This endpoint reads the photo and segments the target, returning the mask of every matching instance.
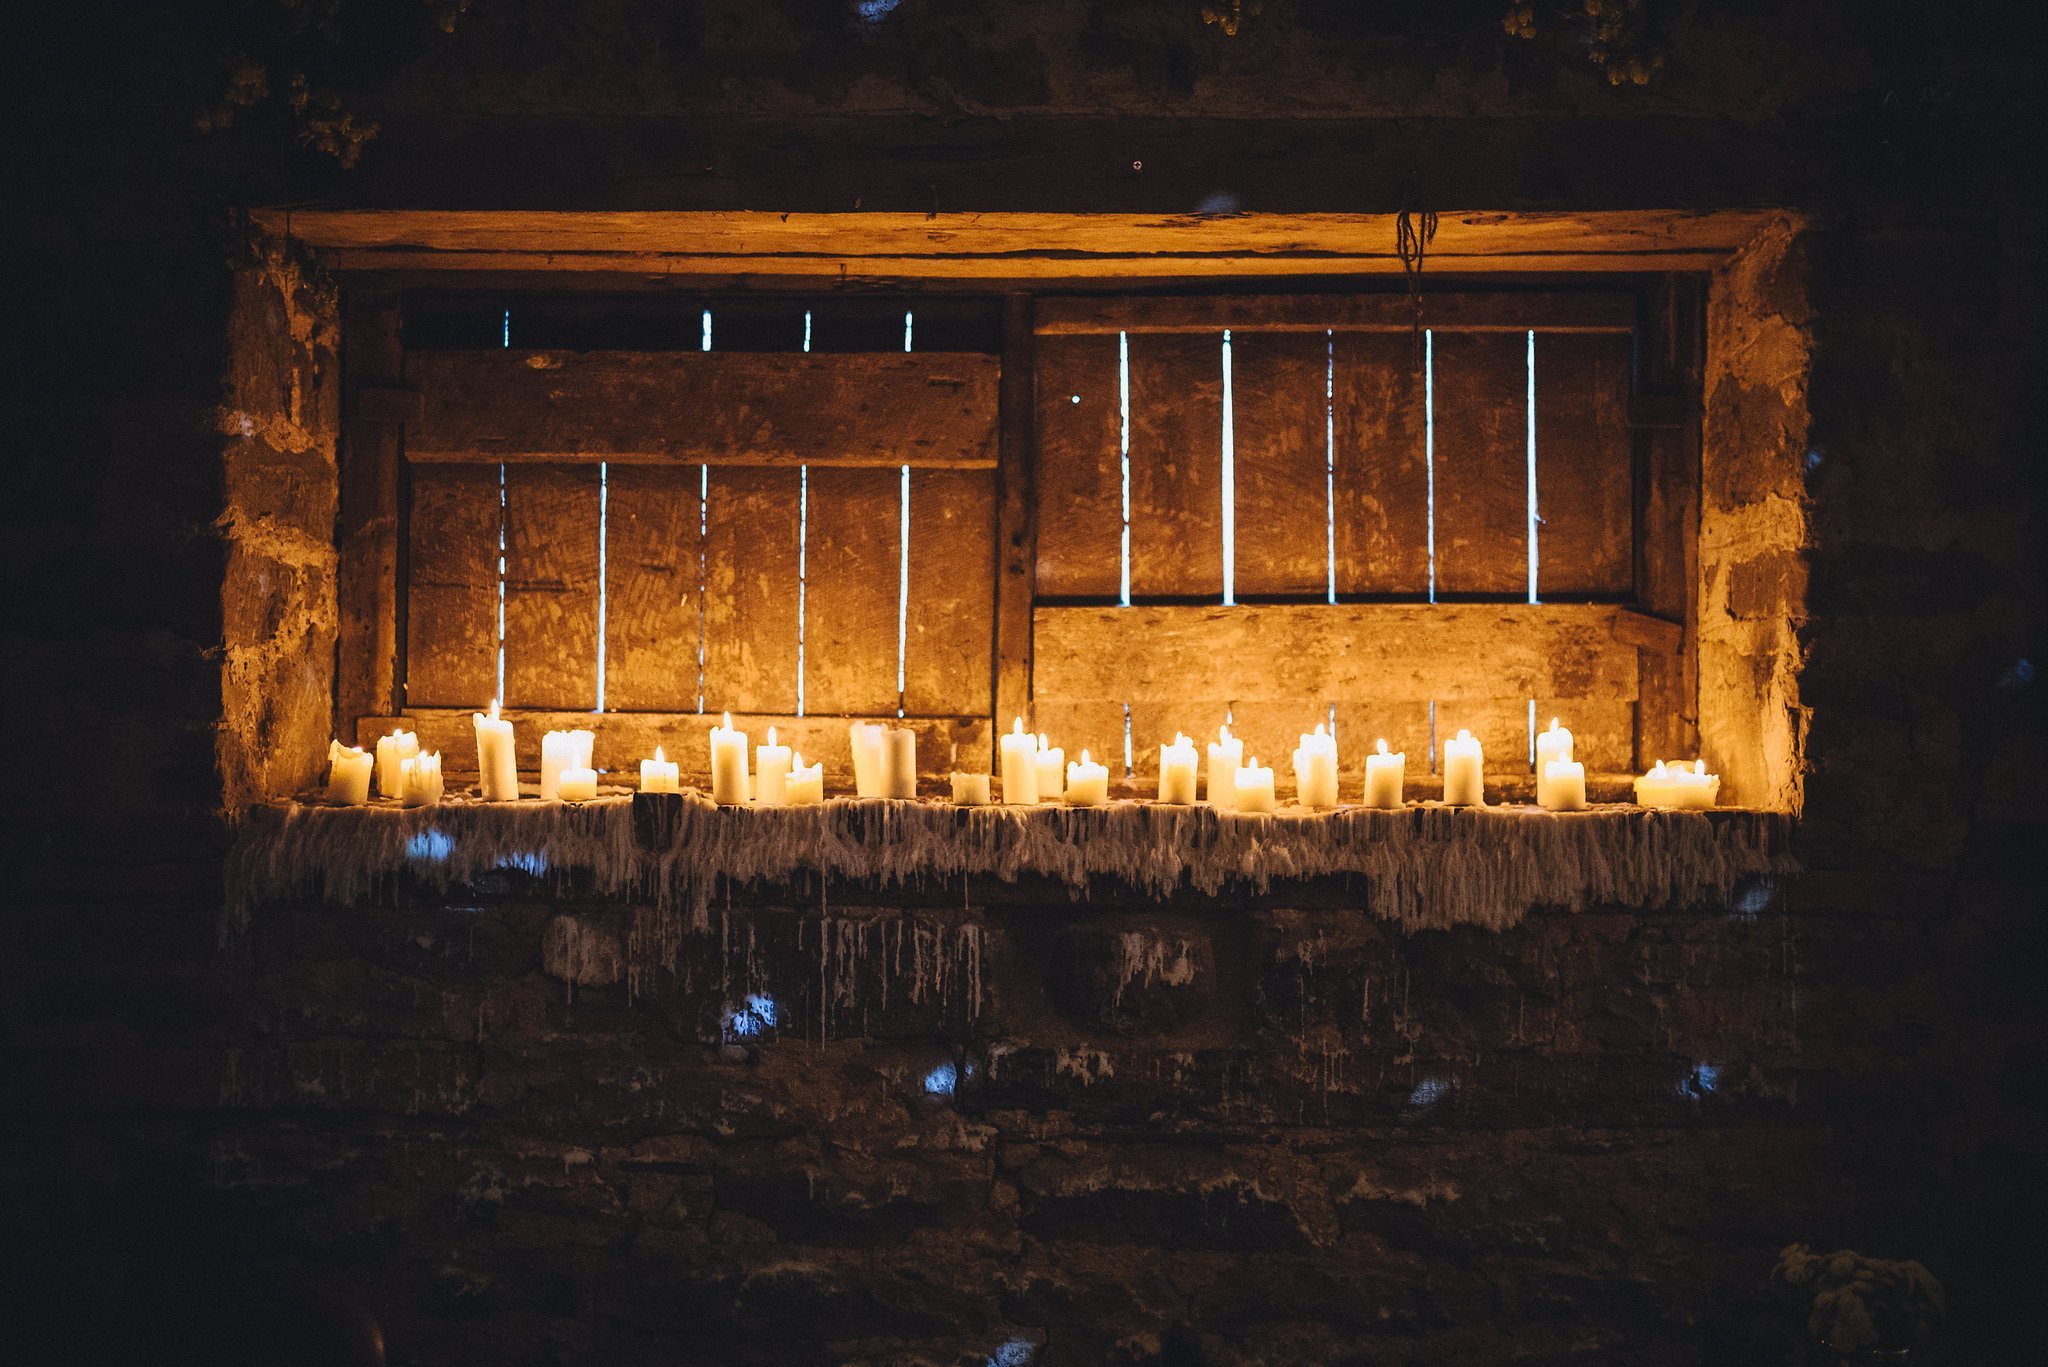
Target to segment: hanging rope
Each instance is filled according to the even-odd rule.
[[[1437,231],[1438,214],[1433,211],[1415,212],[1403,209],[1397,216],[1397,254],[1402,264],[1412,310],[1412,334],[1416,367],[1419,371],[1424,363],[1424,334],[1421,277],[1426,253]]]

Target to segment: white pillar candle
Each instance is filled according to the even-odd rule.
[[[1443,747],[1443,802],[1449,805],[1468,806],[1484,806],[1483,773],[1483,753],[1480,741],[1467,730],[1460,728],[1455,737],[1445,741]]]
[[[1219,728],[1217,741],[1207,745],[1207,793],[1210,804],[1219,809],[1229,809],[1235,804],[1235,777],[1242,764],[1243,745],[1241,740],[1230,736],[1227,725]]]
[[[567,769],[592,767],[593,733],[587,730],[549,731],[543,737],[539,777],[540,796],[545,801],[559,798],[558,782],[560,774]]]
[[[1182,733],[1176,733],[1174,742],[1160,746],[1159,802],[1192,806],[1197,800],[1198,757],[1192,741]]]
[[[912,801],[917,795],[916,734],[911,728],[885,728],[882,756],[882,797]]]
[[[788,804],[792,806],[813,805],[823,801],[823,768],[822,761],[806,766],[800,753],[794,754],[786,791]]]
[[[1105,766],[1092,761],[1088,750],[1084,748],[1080,759],[1068,765],[1064,777],[1062,797],[1067,806],[1088,807],[1103,805],[1107,799],[1107,770]]]
[[[1035,763],[1038,800],[1042,802],[1058,802],[1062,796],[1066,761],[1063,748],[1050,746],[1047,736],[1041,732],[1038,737]]]
[[[1635,779],[1633,785],[1635,798],[1638,805],[1648,808],[1662,808],[1671,805],[1671,784],[1665,761],[1659,759],[1650,770]]]
[[[513,801],[519,798],[514,730],[511,721],[499,718],[499,701],[493,699],[488,716],[473,713],[478,752],[479,793],[484,801]]]
[[[1035,805],[1038,801],[1036,758],[1037,737],[1024,732],[1020,716],[1014,721],[1012,733],[1000,737],[1001,774],[1004,803],[1012,805]]]
[[[331,740],[329,756],[330,765],[326,791],[326,801],[339,805],[362,805],[368,801],[375,761],[370,753],[359,748],[342,746],[338,740]]]
[[[953,804],[957,806],[986,805],[990,800],[990,776],[983,773],[953,772],[950,777]]]
[[[418,755],[419,749],[416,733],[399,729],[376,741],[376,773],[378,794],[385,798],[401,798],[403,791],[403,780],[400,767],[403,760]]]
[[[1390,752],[1385,738],[1376,741],[1376,753],[1367,756],[1364,803],[1368,808],[1398,809],[1404,806],[1405,752]]]
[[[558,799],[567,802],[581,802],[593,800],[597,795],[597,775],[594,769],[584,766],[564,768],[557,777],[556,794]]]
[[[879,723],[857,722],[849,724],[849,738],[856,796],[864,799],[884,796],[884,735],[888,728]]]
[[[640,763],[640,791],[675,793],[680,791],[678,762],[666,761],[664,749],[658,745],[655,756],[651,759],[643,759]]]
[[[1573,736],[1571,731],[1560,726],[1559,719],[1553,717],[1548,730],[1537,734],[1535,738],[1535,760],[1536,794],[1539,805],[1547,808],[1552,805],[1547,799],[1547,766],[1554,761],[1569,761],[1573,759]]]
[[[440,756],[438,752],[428,752],[405,758],[401,763],[401,801],[405,808],[416,808],[436,805],[442,800],[444,788]]]
[[[1233,776],[1233,808],[1240,812],[1256,814],[1270,814],[1276,809],[1276,800],[1273,769],[1259,764],[1254,756],[1248,764],[1238,767]]]
[[[1581,811],[1587,806],[1584,765],[1578,761],[1553,759],[1546,762],[1539,776],[1539,805],[1547,810],[1562,811]]]
[[[1292,755],[1298,803],[1316,810],[1333,809],[1339,805],[1336,740],[1327,731],[1325,723],[1318,723],[1313,733],[1300,735],[1300,745]]]
[[[743,805],[749,798],[747,734],[732,727],[730,713],[725,713],[721,725],[710,732],[710,762],[713,801],[721,805]]]
[[[769,726],[766,743],[755,747],[754,797],[757,804],[765,806],[781,806],[787,804],[787,780],[791,770],[792,752],[790,747],[778,744],[775,727]]]

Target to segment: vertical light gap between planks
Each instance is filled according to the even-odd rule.
[[[1326,517],[1327,600],[1332,606],[1337,602],[1334,414],[1334,329],[1326,329],[1326,367],[1325,388],[1326,410]],[[1332,729],[1334,733],[1334,703],[1332,709]]]
[[[1425,389],[1425,461],[1427,488],[1427,508],[1426,541],[1428,565],[1428,601],[1433,604],[1436,600],[1434,455],[1435,451],[1433,345],[1433,329],[1424,331]]]
[[[606,670],[607,593],[608,521],[608,462],[599,462],[598,566],[597,603],[595,712],[602,713],[606,710],[605,676]]]
[[[1120,606],[1131,606],[1131,582],[1132,512],[1130,446],[1130,381],[1128,332],[1119,331],[1120,482],[1121,488],[1120,594]]]
[[[708,567],[708,463],[700,464],[700,510],[697,599],[699,605],[697,655],[697,713],[705,712],[705,688],[707,631],[706,598]],[[712,314],[708,308],[702,311],[700,350],[710,352],[712,344]]]
[[[498,466],[499,511],[498,516],[497,603],[496,638],[496,693],[494,701],[503,701],[505,694],[506,668],[506,595],[508,498],[506,465],[501,462]],[[510,311],[508,307],[502,314],[501,346],[510,349]]]
[[[1124,778],[1126,782],[1131,781],[1133,774],[1133,762],[1134,758],[1131,709],[1129,702],[1123,704],[1123,721],[1124,725],[1123,742]]]
[[[1525,403],[1526,427],[1526,502],[1528,561],[1528,603],[1538,603],[1538,568],[1539,564],[1538,529],[1540,524],[1537,477],[1536,333],[1532,328],[1527,335],[1527,373]]]
[[[798,592],[797,627],[796,714],[799,718],[805,714],[805,622],[807,579],[808,466],[800,467],[799,499]],[[803,322],[802,351],[807,354],[812,350],[812,310],[805,310]]]
[[[1235,520],[1234,483],[1234,432],[1231,331],[1225,328],[1222,339],[1221,362],[1222,398],[1221,445],[1222,605],[1234,605],[1234,542]]]
[[[1531,774],[1536,774],[1536,747],[1537,725],[1536,699],[1530,698],[1527,704],[1527,731],[1528,763]]]
[[[907,618],[909,583],[910,501],[911,495],[910,466],[906,464],[900,467],[899,587],[897,624],[897,717],[905,716],[904,698],[905,692],[907,641]],[[913,313],[906,310],[904,321],[904,352],[909,353],[913,348]]]
[[[1433,698],[1429,704],[1428,744],[1429,748],[1429,771],[1434,775],[1437,771],[1437,704]]]

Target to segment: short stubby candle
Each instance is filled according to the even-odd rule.
[[[1012,732],[1000,737],[1000,753],[1003,802],[1009,805],[1035,805],[1038,801],[1036,758],[1037,737],[1024,732],[1021,717],[1014,721]]]
[[[732,727],[730,713],[725,713],[721,724],[710,732],[711,783],[713,801],[721,805],[743,805],[749,798],[747,734]]]
[[[1445,740],[1443,747],[1443,803],[1455,806],[1484,806],[1483,771],[1483,751],[1480,741],[1465,729],[1460,729],[1455,737]]]
[[[1553,717],[1547,731],[1538,733],[1535,739],[1535,759],[1536,793],[1538,805],[1550,809],[1553,805],[1547,800],[1548,766],[1553,761],[1572,761],[1574,739],[1571,731],[1561,727],[1559,719]]]
[[[541,799],[552,800],[559,798],[559,776],[567,769],[591,768],[594,740],[593,732],[581,729],[568,731],[549,731],[543,737],[539,786]]]
[[[408,757],[401,761],[401,802],[405,808],[417,808],[437,805],[442,800],[444,788],[440,756],[438,752],[427,752]]]
[[[473,714],[478,753],[479,792],[484,801],[513,801],[519,798],[514,730],[511,721],[499,718],[499,702],[493,699],[488,714]]]
[[[775,727],[769,726],[766,743],[755,748],[756,766],[753,791],[755,801],[761,806],[781,806],[787,804],[787,781],[791,770],[792,754],[790,747],[778,744]]]
[[[793,754],[792,766],[786,790],[788,804],[792,806],[814,805],[823,802],[823,765],[821,761],[806,766],[800,752]]]
[[[872,798],[884,796],[883,766],[884,735],[888,728],[880,724],[857,721],[849,724],[849,743],[857,797]]]
[[[1545,762],[1539,775],[1538,802],[1543,809],[1555,811],[1579,811],[1587,807],[1584,764],[1578,761],[1553,759]]]
[[[1039,733],[1035,761],[1037,793],[1039,802],[1058,802],[1062,796],[1066,761],[1063,748],[1052,747],[1045,733]]]
[[[1193,742],[1183,734],[1177,732],[1174,741],[1160,746],[1159,802],[1180,805],[1193,805],[1197,799],[1198,756]]]
[[[339,805],[362,805],[368,801],[375,761],[370,753],[359,748],[342,746],[337,739],[330,742],[328,779],[326,789],[326,801]]]
[[[1640,806],[1663,809],[1711,809],[1718,799],[1719,776],[1705,773],[1704,760],[1696,760],[1692,766],[1660,760],[1649,772],[1635,780],[1636,801]]]
[[[559,800],[567,802],[584,802],[596,799],[598,778],[595,770],[584,766],[563,769],[557,777],[556,795]]]
[[[400,729],[376,741],[376,773],[378,794],[385,798],[402,798],[403,780],[400,767],[403,760],[418,755],[419,747],[416,734]]]
[[[643,759],[640,764],[640,791],[651,793],[657,792],[670,793],[680,792],[678,761],[666,761],[664,749],[658,745],[655,756],[651,759]]]
[[[1336,740],[1327,731],[1325,723],[1318,723],[1312,734],[1302,734],[1293,758],[1297,800],[1303,806],[1318,810],[1333,809],[1339,805]]]
[[[1219,809],[1229,809],[1235,805],[1235,778],[1243,759],[1243,745],[1241,740],[1231,736],[1226,725],[1219,728],[1217,741],[1209,743],[1207,747],[1207,793],[1209,804]]]
[[[882,796],[890,799],[911,800],[917,797],[916,733],[911,728],[885,728],[882,752]]]
[[[1084,749],[1079,760],[1067,765],[1062,797],[1066,805],[1073,807],[1089,807],[1102,805],[1107,799],[1107,770],[1104,765],[1093,762],[1088,751]]]
[[[990,775],[983,773],[954,772],[950,776],[952,799],[955,806],[987,805],[990,799]]]
[[[1238,767],[1234,773],[1233,794],[1233,810],[1254,814],[1270,814],[1277,809],[1273,769],[1260,765],[1255,756],[1248,764]]]
[[[1363,802],[1366,807],[1387,810],[1398,809],[1404,806],[1405,752],[1389,752],[1388,743],[1383,737],[1376,740],[1376,752],[1367,756]]]

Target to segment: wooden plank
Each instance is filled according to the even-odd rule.
[[[1336,442],[1335,524],[1339,594],[1428,594],[1429,486],[1424,378],[1410,335],[1338,333],[1334,339],[1333,419]]]
[[[991,469],[995,463],[998,368],[995,356],[973,353],[586,352],[488,350],[418,353],[410,376],[425,392],[425,415],[408,435],[407,454],[412,461],[695,463],[765,465],[927,466]]]
[[[996,487],[992,471],[913,470],[911,476],[908,602],[903,706],[908,712],[932,715],[968,715],[991,705],[996,556]]]
[[[352,294],[344,301],[342,361],[352,399],[341,450],[339,505],[336,529],[338,620],[336,706],[342,719],[389,710],[399,705],[402,674],[400,577],[402,429],[383,420],[363,399],[379,387],[398,383],[402,367],[402,312],[397,298],[387,294]]]
[[[505,484],[505,652],[506,706],[558,709],[595,709],[597,696],[599,565],[599,477],[596,467],[548,466],[509,467]]]
[[[805,711],[858,715],[894,714],[898,706],[898,613],[901,576],[901,506],[898,470],[814,469],[810,471],[808,582],[805,616]]]
[[[1239,595],[1324,595],[1329,587],[1331,515],[1329,466],[1331,338],[1319,332],[1232,335],[1235,538],[1235,592]]]
[[[605,704],[609,709],[679,711],[696,707],[700,632],[701,512],[699,471],[687,468],[621,466],[608,471],[605,642]]]
[[[1641,653],[1642,703],[1639,709],[1635,768],[1642,769],[1659,758],[1698,754],[1698,541],[1701,489],[1701,423],[1698,417],[1685,426],[1636,432],[1636,603],[1646,614],[1681,626],[1680,649],[1646,648]],[[1643,289],[1634,387],[1651,393],[1698,389],[1703,365],[1700,321],[1704,291],[1699,281],[1686,277],[1671,277]]]
[[[410,493],[405,697],[409,706],[484,706],[497,692],[500,525],[501,520],[499,471],[490,466],[449,466],[413,470]]]
[[[797,708],[799,609],[800,471],[712,468],[708,476],[703,553],[703,690],[706,712],[793,713]],[[837,572],[830,560],[810,559],[811,573],[829,576]],[[810,621],[817,622],[818,599],[809,598]],[[811,471],[813,494],[821,471]]]
[[[1045,336],[1205,331],[1242,333],[1291,332],[1322,334],[1327,330],[1410,334],[1415,312],[1406,293],[1381,292],[1344,294],[1107,296],[1044,297],[1036,310],[1038,332]],[[1629,333],[1635,324],[1635,296],[1622,292],[1434,292],[1425,296],[1424,324],[1437,331],[1520,332],[1539,327],[1565,333]]]
[[[1633,440],[1627,418],[1632,339],[1629,335],[1561,335],[1539,330],[1535,340],[1536,438],[1539,597],[1627,596],[1633,584]]]
[[[1122,396],[1117,337],[1092,336],[1045,339],[1035,345],[1037,443],[1036,490],[1036,591],[1042,595],[1114,599],[1120,594],[1123,521],[1121,470]]]
[[[1222,596],[1221,492],[1221,334],[1167,334],[1129,339],[1132,580],[1133,597],[1167,595]]]
[[[1036,359],[1032,325],[1033,302],[1028,295],[1012,294],[1003,300],[1003,354],[1002,358],[998,526],[998,576],[996,580],[994,718],[999,726],[1005,718],[1023,717],[1030,711],[1031,611],[1038,558],[1036,396]]]
[[[1450,334],[1433,338],[1435,538],[1436,587],[1439,593],[1525,595],[1528,587],[1527,522],[1527,340],[1522,334]]]
[[[537,773],[543,734],[550,730],[588,729],[593,732],[593,761],[609,782],[630,785],[637,779],[639,759],[652,757],[657,744],[677,763],[683,782],[708,787],[709,731],[722,720],[718,713],[604,712],[512,710],[504,714],[513,721],[520,770],[529,775]],[[873,718],[916,731],[919,775],[931,795],[942,794],[945,777],[955,770],[987,772],[991,747],[989,722],[984,717],[893,717]],[[853,786],[846,717],[736,714],[732,720],[758,744],[765,742],[768,726],[775,726],[778,740],[825,764],[828,794],[852,796]],[[441,753],[445,773],[465,787],[477,774],[472,709],[412,709],[401,715],[362,718],[354,727],[360,745],[401,726],[416,732],[424,749]]]
[[[1636,698],[1637,651],[1613,639],[1613,622],[1622,608],[1604,605],[1453,604],[1310,604],[1242,606],[1039,607],[1034,613],[1035,691],[1040,698],[1087,701],[1231,699],[1241,703],[1269,699],[1442,701],[1463,698],[1598,698],[1626,701]]]

